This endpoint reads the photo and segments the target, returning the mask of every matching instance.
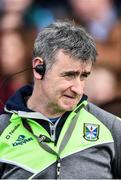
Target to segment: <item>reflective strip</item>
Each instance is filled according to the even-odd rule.
[[[38,112],[30,112],[18,111],[18,115],[23,118],[27,118],[36,119],[41,119],[49,122],[52,123],[49,119],[42,114]]]
[[[82,148],[78,150],[76,150],[70,153],[67,154],[69,155],[65,155],[61,156],[61,160],[62,159],[71,155],[75,155],[74,154],[82,151],[90,148],[93,147],[104,144],[114,143],[113,139],[112,141],[107,141],[103,143],[100,142],[100,143],[93,144],[87,147]]]

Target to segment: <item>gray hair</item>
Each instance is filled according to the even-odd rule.
[[[77,59],[81,59],[82,61],[86,61],[91,58],[92,62],[95,62],[97,54],[97,53],[94,40],[93,39],[83,28],[84,27],[77,26],[73,23],[60,21],[58,21],[51,24],[47,27],[42,30],[41,30],[36,39],[34,45],[33,54],[33,58],[37,57],[41,57],[46,65],[46,69],[49,69],[53,64],[55,60],[55,56],[58,51],[61,50],[65,53]]]

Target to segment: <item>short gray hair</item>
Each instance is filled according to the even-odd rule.
[[[42,30],[41,30],[36,39],[34,45],[33,54],[33,58],[37,57],[41,57],[45,63],[46,65],[46,69],[48,69],[53,65],[55,58],[56,53],[60,50],[61,50],[65,53],[75,58],[80,59],[83,61],[86,61],[91,58],[92,62],[95,62],[97,54],[95,43],[92,37],[85,31],[83,27],[75,25],[75,24],[71,22],[59,21],[58,21],[51,24],[47,27]]]

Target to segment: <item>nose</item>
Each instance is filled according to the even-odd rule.
[[[80,81],[80,79],[78,80],[74,80],[72,86],[71,87],[71,91],[72,91],[77,94],[80,95],[82,95],[84,90],[85,82],[86,81]]]

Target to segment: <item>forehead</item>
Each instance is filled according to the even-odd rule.
[[[61,50],[59,51],[58,51],[55,57],[55,63],[52,65],[55,67],[59,69],[59,68],[63,70],[67,70],[65,69],[72,70],[80,70],[78,71],[82,70],[80,71],[84,70],[91,71],[92,63],[92,61],[90,59],[84,62],[83,60],[79,59],[76,58],[71,56],[71,55],[66,54]]]

